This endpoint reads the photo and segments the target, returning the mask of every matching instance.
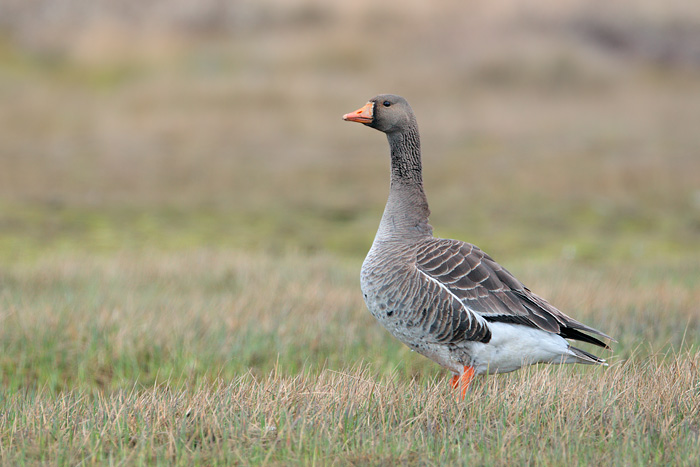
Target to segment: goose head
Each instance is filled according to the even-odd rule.
[[[361,108],[353,112],[344,115],[343,119],[347,121],[351,121],[360,123],[388,134],[398,132],[403,132],[415,124],[415,116],[410,106],[406,100],[400,96],[388,94],[382,94],[372,98]]]

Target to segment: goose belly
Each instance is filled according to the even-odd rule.
[[[391,308],[381,298],[370,293],[365,296],[365,301],[368,309],[378,322],[395,338],[410,348],[445,368],[457,374],[462,372],[464,364],[459,357],[461,353],[455,352],[456,348],[443,344],[438,344],[426,341],[426,335],[424,329],[416,323],[405,317],[407,313]]]
[[[363,268],[361,279],[361,287],[365,303],[369,311],[382,326],[389,331],[391,335],[415,351],[423,355],[444,367],[457,372],[461,371],[463,365],[456,363],[454,355],[447,346],[433,343],[426,342],[426,333],[417,314],[405,300],[394,281],[390,280],[374,271],[369,271]]]
[[[412,313],[406,309],[404,304],[388,291],[382,288],[374,288],[371,281],[363,282],[362,287],[363,296],[366,306],[375,319],[395,337],[404,343],[412,347],[420,342],[420,337],[423,332],[421,328],[411,318]]]
[[[416,313],[400,300],[396,300],[391,288],[379,287],[374,287],[375,282],[369,278],[362,278],[362,290],[365,303],[369,311],[375,318],[390,334],[408,347],[447,369],[457,374],[461,373],[465,364],[458,358],[460,354],[454,346],[429,342],[426,338],[426,332],[419,320]]]

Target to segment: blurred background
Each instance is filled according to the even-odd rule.
[[[700,327],[700,1],[694,0],[92,0],[0,0],[0,455],[1,465],[92,462],[143,464],[393,464],[465,462],[499,464],[596,465],[623,458],[631,465],[691,465],[697,459]],[[475,382],[477,399],[460,406],[448,400],[447,372],[390,337],[365,308],[359,288],[359,267],[373,240],[389,189],[389,148],[384,134],[340,119],[378,93],[406,96],[416,114],[421,132],[425,184],[436,235],[475,243],[563,312],[616,338],[610,353],[583,343],[583,348],[609,360],[610,368],[540,366]]]
[[[592,262],[700,258],[700,3],[690,0],[441,1],[199,0],[3,0],[0,4],[0,259],[26,262],[52,251],[107,251],[215,247],[265,251],[326,252],[361,261],[371,242],[388,192],[388,148],[384,135],[341,120],[341,115],[359,107],[375,94],[389,92],[406,96],[416,112],[422,135],[426,187],[437,235],[475,242],[496,258],[559,259]]]

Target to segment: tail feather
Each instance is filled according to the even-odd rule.
[[[607,366],[606,360],[599,357],[583,350],[579,349],[575,347],[569,346],[569,350],[573,353],[573,355],[579,359],[577,363],[590,364],[598,364],[602,365]]]
[[[577,340],[588,343],[593,344],[606,349],[610,350],[609,346],[600,340],[594,337],[589,335],[582,332],[577,329],[569,327],[563,327],[558,334],[563,337],[569,339]]]

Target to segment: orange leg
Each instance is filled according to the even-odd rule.
[[[464,372],[460,375],[454,375],[451,380],[450,383],[453,389],[456,389],[461,386],[461,397],[464,401],[469,386],[475,375],[475,371],[473,367],[468,366],[464,366]]]

